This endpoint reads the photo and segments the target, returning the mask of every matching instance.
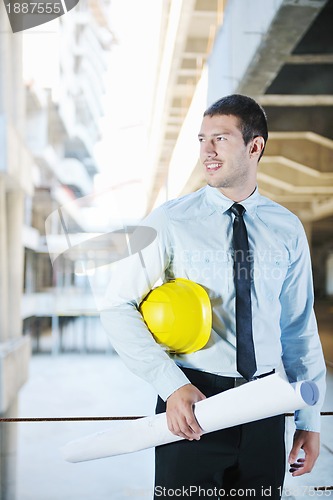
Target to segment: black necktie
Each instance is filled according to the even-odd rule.
[[[233,227],[234,267],[234,278],[236,293],[236,340],[237,370],[245,379],[250,380],[253,376],[257,369],[254,348],[252,330],[251,290],[251,263],[252,259],[249,250],[248,237],[246,228],[243,217],[245,209],[242,205],[236,203],[230,208],[235,216]]]

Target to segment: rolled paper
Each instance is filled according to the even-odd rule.
[[[319,392],[315,383],[311,381],[302,381],[291,384],[276,373],[266,377],[252,381],[203,400],[194,405],[194,412],[197,420],[204,433],[210,432],[301,409],[316,404],[319,397]],[[78,462],[110,457],[134,452],[169,443],[184,439],[171,433],[167,426],[166,413],[162,413],[130,421],[114,422],[114,425],[110,428],[67,443],[62,449],[63,458],[70,462]]]

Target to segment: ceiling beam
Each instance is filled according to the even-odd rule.
[[[281,179],[278,179],[271,175],[258,171],[258,180],[261,180],[266,183],[270,184],[283,190],[287,192],[291,192],[297,194],[308,194],[319,195],[323,194],[325,195],[329,195],[333,194],[333,186],[297,186],[291,183]]]
[[[281,132],[273,131],[269,133],[269,138],[273,140],[286,140],[291,141],[301,139],[315,143],[329,149],[333,149],[333,140],[324,137],[319,134],[309,131],[283,131]]]
[[[318,180],[322,180],[324,182],[328,182],[333,181],[333,172],[322,172],[310,167],[280,155],[278,156],[271,156],[267,155],[261,158],[260,163],[262,165],[280,164],[291,169],[300,173],[306,176],[312,177]]]
[[[333,54],[291,54],[286,58],[285,63],[290,64],[332,64],[333,62]]]
[[[272,22],[268,31],[263,37],[262,42],[258,48],[256,56],[250,64],[236,91],[238,93],[244,93],[250,95],[259,95],[263,94],[279,72],[296,45],[305,33],[310,25],[325,5],[328,0],[319,0],[315,2],[301,1],[296,3],[289,0],[284,0],[275,17]]]
[[[322,106],[333,106],[333,95],[296,95],[274,94],[267,94],[265,95],[258,95],[254,97],[262,106],[293,106],[297,107]]]
[[[316,221],[333,215],[333,196],[323,201],[316,200],[312,203],[310,212],[306,211],[304,214],[300,213],[300,217],[306,218],[310,221]]]

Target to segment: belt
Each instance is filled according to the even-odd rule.
[[[275,368],[271,371],[254,377],[249,381],[244,378],[240,377],[230,377],[219,375],[214,374],[207,372],[197,371],[199,370],[179,366],[192,383],[196,385],[206,379],[210,384],[214,384],[214,386],[219,386],[224,390],[238,387],[244,384],[254,380],[260,379],[275,373]]]
[[[255,376],[249,380],[251,381],[263,378],[267,376],[271,375],[275,373],[275,369],[274,369],[269,372],[256,376]]]
[[[241,377],[227,377],[221,376],[221,378],[228,380],[232,385],[233,387],[237,387],[249,382],[266,377],[275,373],[275,369],[272,370],[272,371],[256,376],[253,377],[249,380],[246,379]]]

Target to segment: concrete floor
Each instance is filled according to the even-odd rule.
[[[61,447],[69,441],[109,427],[118,423],[94,422],[38,422],[6,425],[18,425],[19,436],[18,449],[18,500],[147,500],[152,498],[154,454],[152,449],[121,456],[74,464],[64,462],[60,451]],[[44,352],[34,355],[31,360],[30,377],[20,394],[20,417],[31,417],[98,416],[146,415],[154,413],[155,393],[148,385],[130,373],[112,351],[94,354],[74,352],[54,356]],[[322,417],[323,430],[322,434],[321,455],[312,473],[297,479],[286,474],[284,498],[297,499],[308,497],[333,497],[333,491],[315,493],[314,486],[333,486],[333,416]],[[327,317],[326,310],[318,318],[322,326],[324,350],[328,365],[328,387],[324,410],[333,412],[333,358],[331,320]],[[286,444],[289,449],[293,433],[292,418],[287,418]],[[46,345],[51,339],[45,339]],[[104,340],[104,333],[99,333]]]
[[[105,421],[95,422],[37,422],[19,424],[18,489],[18,500],[99,500],[150,499],[153,486],[153,449],[128,455],[74,464],[65,462],[61,455],[61,447],[69,441],[118,424]],[[20,415],[26,417],[41,416],[45,417],[146,415],[154,412],[155,395],[148,385],[127,371],[116,355],[66,354],[54,357],[44,354],[32,357],[30,379],[21,392],[20,405]]]

